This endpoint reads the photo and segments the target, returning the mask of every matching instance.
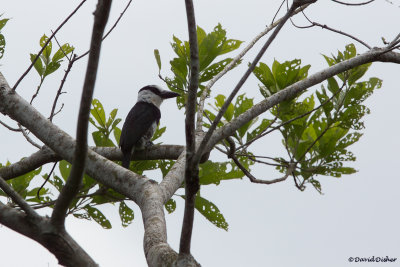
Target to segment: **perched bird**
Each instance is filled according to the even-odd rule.
[[[138,93],[138,98],[136,103],[130,111],[127,116],[122,129],[119,145],[123,154],[122,167],[129,168],[131,156],[135,150],[142,150],[152,145],[151,139],[155,132],[161,116],[160,110],[160,106],[164,99],[176,97],[180,94],[170,91],[164,90],[160,87],[156,85],[149,85],[140,89]]]

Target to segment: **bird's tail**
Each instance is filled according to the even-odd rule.
[[[131,153],[127,152],[129,153],[124,153],[123,151],[123,155],[122,166],[128,169],[129,169],[131,156]]]

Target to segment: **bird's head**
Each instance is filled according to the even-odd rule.
[[[164,99],[172,98],[175,97],[179,96],[179,94],[171,91],[165,90],[163,90],[160,86],[154,85],[149,85],[140,89],[138,93],[138,98],[137,102],[145,102],[154,104],[155,106],[159,108]]]

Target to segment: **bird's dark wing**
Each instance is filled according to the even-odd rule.
[[[160,111],[157,107],[152,104],[144,102],[137,102],[134,106],[130,111],[127,116],[123,126],[120,138],[120,143],[119,145],[124,153],[126,152],[130,152],[139,140],[146,132],[152,124],[155,121],[159,122],[161,115]]]

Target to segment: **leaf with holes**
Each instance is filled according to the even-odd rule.
[[[209,221],[219,228],[223,229],[227,231],[229,226],[225,219],[223,215],[215,204],[209,201],[208,200],[197,195],[195,201],[195,208]]]
[[[124,201],[121,201],[119,207],[119,213],[121,221],[123,227],[126,227],[133,221],[134,217],[134,213],[132,209],[128,207]]]
[[[174,199],[172,199],[172,198],[168,200],[165,205],[165,208],[169,214],[170,214],[175,211],[176,207],[176,203]]]
[[[92,207],[93,206],[86,205],[84,208],[87,212],[89,216],[101,226],[105,229],[111,229],[112,227],[110,221],[105,217],[101,211],[96,208]]]
[[[93,99],[92,104],[91,114],[96,120],[100,126],[104,128],[106,127],[105,122],[106,122],[105,113],[103,106],[99,100],[95,99]]]
[[[99,131],[96,131],[92,133],[92,136],[96,146],[99,147],[115,147],[115,145],[109,137],[105,136],[103,132]]]
[[[42,76],[43,75],[45,70],[43,66],[41,58],[39,57],[36,62],[35,61],[34,67],[40,76]],[[30,59],[33,64],[34,61],[37,56],[36,54],[30,54]]]

